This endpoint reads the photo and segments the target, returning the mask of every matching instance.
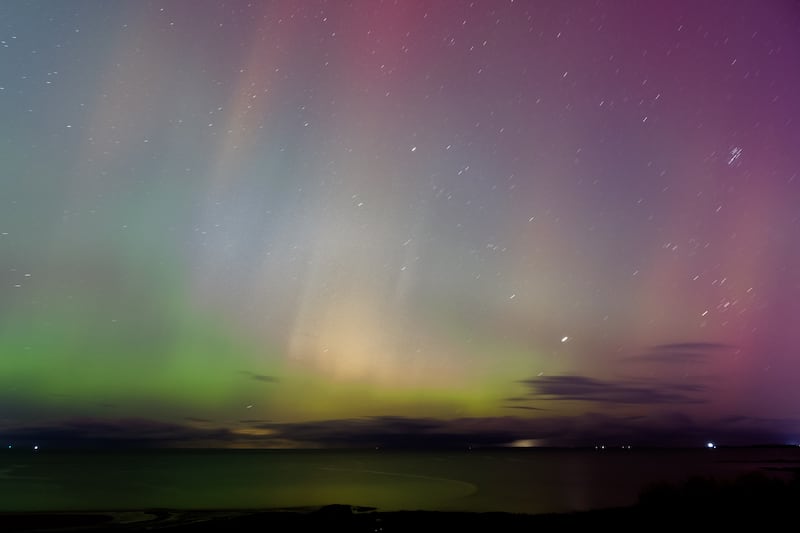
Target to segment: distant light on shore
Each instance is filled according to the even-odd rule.
[[[523,448],[528,448],[541,446],[541,441],[538,439],[521,439],[513,441],[509,445],[510,447]]]

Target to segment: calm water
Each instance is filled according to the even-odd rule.
[[[695,474],[725,479],[765,467],[800,467],[800,448],[742,449],[644,451],[532,450],[442,452],[214,451],[103,452],[99,453],[0,451],[0,510],[118,510],[160,507],[181,509],[268,508],[315,506],[338,503],[376,507],[383,510],[405,509],[499,511],[534,513],[570,511],[633,504],[641,490],[655,481],[682,481]]]

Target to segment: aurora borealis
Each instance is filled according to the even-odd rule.
[[[800,9],[795,1],[367,1],[73,1],[4,2],[0,12],[0,440],[48,445],[118,442],[174,446],[372,446],[410,439],[429,444],[582,444],[605,441],[670,444],[798,442],[800,426]]]

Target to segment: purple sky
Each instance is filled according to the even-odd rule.
[[[701,444],[708,439],[731,443],[794,442],[800,438],[800,8],[796,1],[276,1],[75,1],[4,2],[0,12],[0,439],[22,442],[261,446],[396,444],[404,434],[430,445],[530,441],[546,444],[617,442]]]

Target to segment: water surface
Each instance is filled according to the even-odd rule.
[[[209,451],[183,450],[132,452],[0,451],[0,511],[119,510],[154,508],[193,509],[234,509],[311,507],[338,503],[374,507],[384,510],[452,510],[536,513],[575,511],[634,504],[641,490],[658,481],[679,482],[698,475],[727,480],[756,469],[775,475],[790,475],[787,469],[800,467],[800,448],[746,448],[705,450],[508,450],[425,452],[387,451]]]

